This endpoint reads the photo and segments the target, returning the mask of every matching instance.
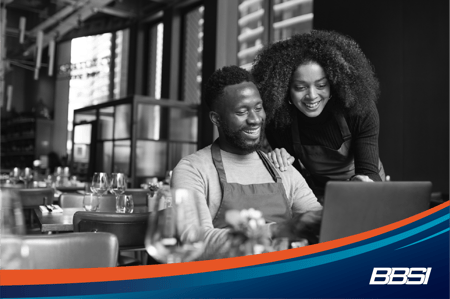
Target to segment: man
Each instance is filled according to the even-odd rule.
[[[284,172],[278,172],[263,153],[259,151],[264,132],[265,114],[260,95],[248,71],[236,66],[229,66],[216,71],[207,81],[205,98],[210,108],[210,119],[218,129],[219,137],[214,143],[182,159],[173,171],[172,188],[185,188],[193,190],[197,196],[196,200],[199,206],[202,224],[206,232],[205,239],[206,247],[203,259],[224,257],[223,252],[228,238],[225,217],[226,211],[230,209],[240,210],[252,208],[261,211],[267,223],[266,227],[272,238],[296,235],[300,237],[311,237],[320,219],[317,213],[305,213],[311,211],[321,211],[321,206],[299,172],[291,166]]]

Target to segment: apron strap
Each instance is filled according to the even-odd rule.
[[[220,150],[220,148],[218,142],[218,137],[214,142],[211,147],[211,151],[212,155],[213,163],[215,167],[219,177],[219,181],[222,194],[222,196],[221,201],[219,206],[221,207],[222,206],[224,190],[225,189],[224,184],[228,183],[227,182],[221,155]],[[207,204],[209,208],[209,200],[207,200]]]
[[[212,145],[211,148],[213,162],[216,169],[218,173],[221,183],[223,182],[227,182],[226,176],[223,164],[222,157],[220,152],[220,148],[218,143],[218,139],[216,139]]]
[[[337,112],[339,113],[335,114],[335,118],[339,126],[344,142],[351,139],[352,136],[347,123],[342,112]]]
[[[298,145],[301,149],[300,133],[299,132],[297,114],[299,112],[295,111],[293,114],[293,123],[291,124],[291,128],[292,138],[294,146],[294,150]]]
[[[275,182],[280,183],[282,180],[280,176],[271,163],[265,155],[265,154],[258,150],[257,151],[257,152],[264,165],[269,172]]]
[[[297,112],[296,110],[293,114],[293,122],[291,126],[291,132],[293,143],[294,153],[296,158],[300,165],[303,175],[308,176],[311,174],[309,172],[303,164],[301,160],[305,155],[303,151],[303,149],[300,138],[299,126],[298,125]]]
[[[222,158],[220,151],[219,143],[217,138],[212,145],[211,148],[213,163],[218,173],[219,178],[222,191],[224,191],[224,183],[227,183],[227,181]],[[268,171],[272,177],[274,181],[278,183],[283,182],[280,176],[266,156],[258,150],[257,152],[265,167]]]

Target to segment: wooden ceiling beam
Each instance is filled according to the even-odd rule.
[[[91,16],[96,13],[96,9],[103,7],[115,0],[91,0],[77,11],[65,19],[58,25],[53,29],[46,33],[45,34],[43,39],[42,48],[44,48],[49,44],[50,40],[54,40],[58,41],[67,33],[74,28],[78,27],[81,24],[79,23],[84,21]],[[23,53],[24,56],[28,56],[35,51],[37,45],[32,45]]]
[[[106,14],[123,18],[134,18],[138,16],[135,13],[128,11],[117,9],[112,8],[108,7],[101,7],[103,8],[98,8],[97,11],[102,13]]]
[[[81,0],[73,4],[62,9],[53,15],[45,21],[41,23],[37,26],[32,29],[28,32],[28,35],[35,37],[38,31],[42,31],[60,21],[66,17],[79,9],[89,1],[87,0]]]

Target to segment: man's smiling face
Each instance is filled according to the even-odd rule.
[[[250,82],[243,82],[243,83],[232,85],[225,87],[223,96],[220,102],[220,108],[217,112],[219,116],[219,132],[221,137],[221,148],[229,152],[237,154],[247,154],[252,152],[259,148],[264,132],[265,117],[266,117],[261,97],[254,83]]]

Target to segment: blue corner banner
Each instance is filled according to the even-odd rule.
[[[449,222],[449,206],[409,224],[377,236],[358,242],[318,253],[252,266],[210,272],[173,276],[141,279],[83,283],[34,285],[2,285],[0,271],[0,298],[184,298],[205,297],[236,298],[449,298]]]

